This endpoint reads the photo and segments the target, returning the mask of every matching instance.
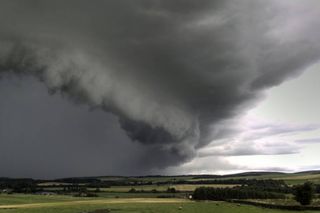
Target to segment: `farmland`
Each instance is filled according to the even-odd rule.
[[[155,190],[159,192],[164,192],[169,188],[171,187],[176,189],[178,191],[190,191],[188,192],[195,190],[195,188],[202,186],[213,187],[231,187],[238,186],[235,184],[188,184],[174,184],[170,185],[151,185],[131,186],[112,186],[108,188],[104,188],[100,189],[101,191],[108,192],[127,192],[131,190],[132,189],[134,189],[138,191],[150,191]]]
[[[132,213],[145,212],[151,213],[170,212],[168,213],[183,212],[190,213],[194,212],[201,213],[216,212],[227,213],[231,212],[238,213],[257,213],[261,212],[276,213],[283,212],[279,210],[268,210],[246,205],[241,205],[223,202],[197,202],[180,199],[141,199],[137,198],[131,199],[85,199],[83,198],[71,201],[66,198],[63,202],[59,196],[55,202],[53,201],[55,197],[53,195],[49,203],[46,196],[37,198],[37,203],[31,204],[12,204],[8,205],[0,204],[0,213],[44,213],[42,212],[51,213],[72,213],[89,212],[98,209],[107,209],[111,212],[115,212],[124,213],[128,212]],[[29,195],[25,195],[26,202],[28,203],[30,199]],[[19,199],[19,203],[23,200]],[[32,197],[33,200],[36,197]]]
[[[189,199],[195,189],[201,187],[205,187],[221,189],[246,189],[245,193],[252,192],[249,190],[261,190],[261,183],[264,188],[263,196],[274,196],[280,193],[283,198],[273,199],[248,199],[247,202],[287,206],[300,206],[293,198],[291,191],[294,185],[310,181],[316,184],[320,182],[320,173],[316,171],[296,173],[291,174],[281,173],[259,173],[259,172],[220,176],[214,175],[164,176],[130,177],[107,177],[69,178],[52,180],[10,179],[2,178],[0,181],[2,192],[0,195],[0,213],[54,213],[58,212],[65,213],[74,213],[93,212],[98,209],[102,209],[106,212],[151,212],[155,213],[162,212],[219,212],[253,213],[264,212],[275,213],[285,211],[281,210],[266,209],[261,207],[244,204],[225,202],[227,201],[197,201]],[[313,201],[312,206],[320,206],[319,194]],[[272,194],[268,194],[268,190],[272,190]],[[272,188],[268,188],[271,184]]]

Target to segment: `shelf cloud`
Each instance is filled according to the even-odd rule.
[[[284,0],[280,2],[273,0],[245,0],[241,1],[229,0],[182,0],[138,0],[122,1],[116,0],[98,1],[72,0],[67,1],[31,0],[27,1],[3,0],[0,4],[0,71],[4,79],[7,74],[21,76],[22,81],[28,76],[34,76],[45,84],[50,94],[60,93],[74,103],[87,105],[94,109],[100,109],[114,116],[127,137],[136,142],[150,152],[148,164],[142,169],[163,168],[191,160],[196,154],[198,149],[233,133],[232,121],[256,103],[266,90],[302,73],[305,69],[320,59],[320,31],[315,27],[320,25],[320,3],[316,0],[301,1],[295,0]],[[137,151],[137,156],[143,155]],[[108,154],[113,152],[107,149]]]

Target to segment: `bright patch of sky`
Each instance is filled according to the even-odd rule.
[[[304,74],[297,78],[286,82],[279,86],[273,88],[267,92],[266,99],[255,108],[248,113],[248,117],[253,117],[277,123],[282,123],[304,125],[319,125],[320,121],[320,63],[309,68]],[[251,169],[255,169],[259,170],[264,169],[291,170],[295,171],[297,170],[320,169],[320,158],[319,154],[320,146],[320,129],[314,129],[316,130],[296,132],[285,136],[281,135],[274,138],[284,144],[288,143],[297,145],[300,149],[295,153],[290,153],[290,144],[287,148],[288,154],[274,155],[261,155],[233,156],[227,158],[230,162],[237,165],[245,165]]]

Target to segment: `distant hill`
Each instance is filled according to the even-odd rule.
[[[85,177],[81,177],[63,178],[51,180],[33,180],[39,182],[46,182],[71,183],[93,183],[102,181],[117,182],[121,181],[144,182],[151,182],[155,183],[159,182],[172,181],[174,182],[179,181],[193,181],[210,180],[233,179],[268,179],[283,180],[289,184],[299,184],[304,182],[309,181],[320,184],[320,170],[313,170],[311,171],[304,171],[293,173],[275,172],[259,171],[238,173],[234,174],[222,175],[207,174],[195,175],[182,175],[170,176],[158,175],[136,176],[103,176]],[[0,183],[11,180],[16,181],[20,181],[27,180],[32,181],[32,179],[12,178],[0,178]]]
[[[320,174],[320,170],[312,170],[308,171],[304,171],[293,173],[296,174]]]
[[[230,178],[234,177],[238,178],[240,177],[257,176],[275,175],[283,175],[287,173],[277,172],[267,172],[261,171],[263,172],[246,172],[233,174],[223,175],[195,175],[194,178]]]

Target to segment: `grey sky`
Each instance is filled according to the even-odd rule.
[[[143,174],[157,172],[168,172],[171,168],[204,156],[213,157],[247,155],[281,155],[299,152],[299,147],[274,136],[314,131],[318,128],[316,120],[308,119],[301,123],[283,119],[277,122],[243,118],[246,112],[262,100],[267,90],[302,74],[306,69],[319,61],[320,55],[319,30],[314,27],[320,24],[319,1],[276,0],[229,0],[211,1],[175,0],[94,1],[74,0],[65,1],[33,0],[25,1],[5,0],[0,2],[0,73],[2,77],[0,84],[0,126],[1,166],[4,176],[41,176],[45,177],[99,174]],[[288,91],[270,104],[276,109],[283,107],[293,109],[288,103],[280,101],[290,96]],[[266,120],[275,120],[276,115],[269,115]],[[251,147],[244,152],[245,145]]]

